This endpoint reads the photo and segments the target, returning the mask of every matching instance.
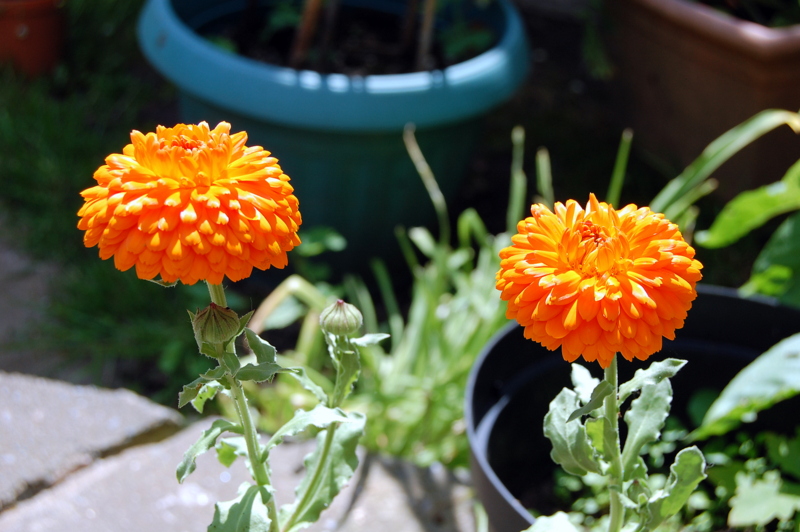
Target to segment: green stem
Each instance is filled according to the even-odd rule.
[[[615,443],[609,450],[610,466],[608,472],[609,480],[610,518],[608,532],[620,532],[624,518],[624,509],[620,497],[623,486],[623,469],[620,446],[619,423],[618,383],[617,368],[617,360],[615,355],[610,365],[605,370],[605,380],[611,385],[614,392],[608,395],[604,401],[604,410],[605,416],[612,429]]]
[[[227,302],[225,294],[224,289],[221,285],[207,283],[211,299],[212,302],[218,305],[224,307],[228,307]]]
[[[225,379],[232,393],[237,414],[243,430],[254,479],[259,486],[271,486],[270,474],[265,462],[261,456],[257,430],[253,421],[241,382],[231,375],[228,368]],[[208,283],[208,288],[212,302],[218,305],[228,307],[223,286]],[[279,529],[277,507],[274,497],[271,497],[267,504],[270,521],[270,532],[278,532]],[[229,349],[234,349],[232,341]]]
[[[317,468],[316,469],[308,487],[289,518],[286,522],[283,528],[283,532],[290,530],[294,524],[298,516],[302,515],[305,508],[316,491],[331,450],[335,431],[339,423],[332,423],[326,431],[326,435]]]

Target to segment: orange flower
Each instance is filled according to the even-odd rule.
[[[695,284],[701,279],[701,263],[694,259],[694,249],[685,242],[677,226],[646,207],[627,206],[619,210],[599,202],[592,193],[585,210],[574,200],[556,204],[553,212],[540,203],[531,207],[531,216],[520,222],[511,246],[500,251],[501,263],[496,286],[501,292],[501,299],[508,301],[507,317],[516,319],[525,329],[525,337],[536,341],[551,350],[561,347],[563,358],[571,363],[582,355],[586,361],[598,361],[603,368],[608,367],[617,351],[628,360],[645,359],[662,348],[662,337],[674,340],[674,331],[682,327],[688,310],[696,296]]]
[[[155,133],[131,132],[131,141],[120,154],[111,154],[94,175],[97,185],[82,192],[85,202],[79,212],[78,228],[86,231],[83,241],[87,247],[98,245],[101,259],[113,257],[116,268],[125,271],[135,266],[138,278],[153,279],[159,274],[164,281],[193,284],[200,280],[221,285],[224,275],[234,282],[249,276],[253,268],[284,267],[287,263],[287,252],[300,243],[297,233],[301,218],[292,186],[275,159],[259,146],[246,147],[246,132],[230,134],[230,124],[223,122],[211,130],[206,122],[195,125],[178,124],[174,128],[158,127]]]

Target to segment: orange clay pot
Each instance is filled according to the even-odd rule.
[[[0,62],[10,62],[18,69],[31,77],[46,73],[56,65],[60,57],[63,44],[63,0],[0,0]]]
[[[697,157],[708,143],[732,127],[764,109],[779,108],[798,111],[800,104],[800,25],[781,28],[770,28],[721,13],[708,6],[683,0],[608,0],[608,44],[616,70],[616,90],[626,123],[634,129],[634,146],[645,150],[673,168],[681,169]],[[779,180],[792,163],[800,158],[800,137],[786,128],[781,128],[754,142],[721,167],[715,175],[720,181],[719,195],[728,198],[744,190]]]

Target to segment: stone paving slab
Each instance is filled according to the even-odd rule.
[[[239,483],[250,479],[240,459],[228,470],[218,463],[212,451],[199,457],[197,470],[180,486],[175,479],[175,468],[185,451],[212,422],[207,419],[198,422],[165,441],[131,448],[117,455],[99,460],[92,465],[71,475],[63,482],[0,514],[0,529],[4,532],[120,532],[203,532],[212,520],[214,501],[234,499]],[[435,473],[392,459],[372,458],[363,462],[353,480],[310,531],[319,532],[338,529],[343,531],[442,532],[473,532],[470,489],[456,482],[442,470]],[[273,478],[279,504],[288,502],[302,475],[302,458],[313,449],[314,441],[281,445],[272,451]]]
[[[182,417],[175,411],[156,404],[127,390],[110,390],[87,386],[77,386],[58,381],[25,375],[0,372],[0,510],[59,481],[72,472],[91,463],[98,457],[110,454],[128,446],[161,439],[177,431],[182,423]]]

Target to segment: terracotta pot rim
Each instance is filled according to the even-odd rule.
[[[622,0],[625,2],[636,5],[664,18],[687,31],[704,36],[708,39],[726,47],[737,49],[745,55],[768,59],[776,58],[788,54],[796,54],[800,44],[800,24],[781,28],[772,28],[731,16],[706,5],[690,2],[686,0]]]

